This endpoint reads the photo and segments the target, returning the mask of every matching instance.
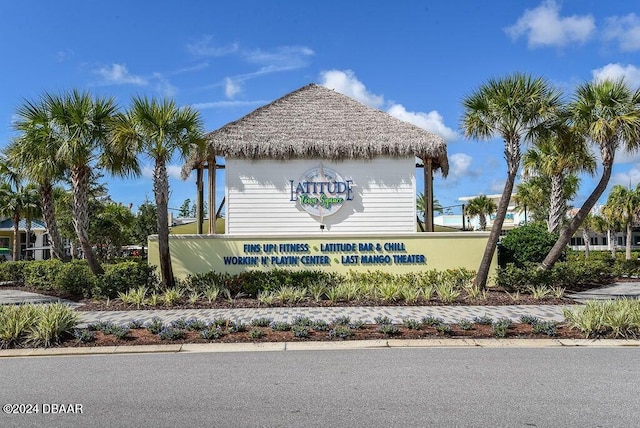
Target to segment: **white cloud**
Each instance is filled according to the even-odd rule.
[[[187,44],[187,51],[194,55],[201,56],[218,57],[228,55],[239,51],[239,43],[234,43],[224,46],[216,46],[212,44],[212,36],[208,35],[192,43]]]
[[[241,82],[228,77],[226,77],[224,82],[225,88],[225,94],[227,98],[232,98],[241,91]]]
[[[640,18],[633,13],[622,17],[615,16],[607,18],[604,31],[604,38],[608,41],[617,41],[621,51],[635,51],[640,50]]]
[[[450,174],[455,177],[459,177],[467,175],[475,175],[475,173],[470,170],[473,158],[467,154],[461,153],[456,153],[448,156],[450,167]]]
[[[320,73],[320,84],[352,98],[372,108],[380,108],[384,102],[384,97],[380,95],[376,95],[368,91],[363,83],[359,81],[352,70],[329,70]]]
[[[621,172],[613,174],[609,182],[609,186],[615,185],[632,186],[634,189],[640,182],[640,165],[636,163],[629,171],[625,172]]]
[[[155,85],[155,89],[164,96],[170,98],[174,97],[177,92],[177,88],[169,82],[169,80],[160,73],[153,73],[153,77],[156,81]]]
[[[554,0],[547,0],[535,9],[527,9],[515,24],[504,30],[514,41],[522,36],[526,37],[530,48],[553,46],[562,47],[574,42],[583,43],[587,41],[595,31],[596,27],[594,18],[590,15],[582,16],[575,15],[567,17],[559,17],[560,7]]]
[[[456,132],[444,124],[443,117],[435,110],[427,113],[423,112],[415,112],[407,111],[403,105],[395,103],[385,103],[384,95],[378,95],[370,92],[362,82],[358,80],[355,74],[352,70],[329,70],[320,73],[320,83],[321,85],[350,97],[370,107],[380,109],[388,104],[387,113],[399,119],[410,123],[441,136],[444,139],[449,141],[457,138]]]
[[[399,119],[413,124],[428,131],[432,132],[440,136],[448,142],[457,138],[456,132],[444,124],[443,117],[436,111],[432,111],[427,113],[421,112],[408,112],[402,104],[394,104],[386,111],[391,115]]]
[[[243,53],[245,59],[250,62],[265,65],[269,67],[284,68],[291,69],[304,67],[308,64],[309,58],[315,54],[313,50],[304,46],[280,46],[271,51],[259,49],[248,51]]]
[[[169,177],[175,179],[182,180],[181,175],[181,166],[177,165],[167,165],[167,173]],[[141,169],[141,174],[143,178],[153,179],[153,174],[154,168],[150,165],[144,165]]]
[[[635,87],[640,86],[640,68],[630,64],[625,66],[619,63],[610,63],[598,69],[592,70],[592,76],[595,81],[606,80],[604,79],[617,80],[623,77],[629,86]]]
[[[119,64],[113,64],[110,66],[103,67],[93,71],[102,78],[102,84],[120,85],[129,84],[143,86],[148,83],[146,79],[129,73],[125,65]]]
[[[60,63],[64,62],[73,57],[76,54],[70,49],[64,49],[57,52],[56,51],[55,58],[56,56],[56,61]]]

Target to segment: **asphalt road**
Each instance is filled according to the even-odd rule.
[[[491,349],[449,349],[391,349],[369,350],[127,355],[66,357],[8,358],[0,360],[0,403],[26,404],[19,411],[38,404],[38,414],[0,414],[0,427],[68,427],[179,427],[293,426],[352,427],[425,426],[448,427],[636,427],[640,420],[640,366],[638,349],[613,348]],[[54,404],[73,404],[68,410],[82,410],[81,414],[53,414]]]

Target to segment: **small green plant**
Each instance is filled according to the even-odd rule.
[[[458,320],[457,324],[460,329],[467,331],[472,330],[474,327],[472,322],[466,319],[461,319],[459,320]]]
[[[530,315],[522,315],[519,319],[520,322],[524,324],[535,325],[539,323],[540,323],[540,319],[534,316]]]
[[[444,324],[444,320],[442,318],[429,316],[426,316],[421,319],[421,323],[426,326],[435,327],[439,325]]]
[[[310,333],[309,328],[308,326],[300,325],[293,325],[291,329],[294,337],[302,338],[306,338],[310,337]]]
[[[345,326],[349,324],[351,322],[351,318],[350,317],[345,315],[346,316],[340,316],[336,318],[333,320],[333,324],[337,325],[341,325]]]
[[[72,333],[78,322],[78,315],[71,309],[67,306],[61,303],[54,303],[56,304],[37,305],[35,311],[35,321],[28,333],[27,341],[36,346],[43,346],[48,347],[57,342],[65,336],[71,336]]]
[[[248,334],[251,339],[260,339],[266,335],[267,334],[263,331],[259,329],[253,328],[255,329],[251,329]]]
[[[354,335],[354,332],[346,325],[336,325],[333,329],[329,330],[328,335],[329,339],[344,339],[350,337]]]
[[[493,319],[490,317],[486,315],[482,315],[484,316],[478,316],[474,317],[473,322],[479,325],[492,325],[493,323]]]
[[[506,292],[513,302],[519,302],[522,298],[522,297],[519,290],[513,293]]]
[[[161,300],[161,296],[159,295],[155,292],[153,292],[149,297],[147,300],[146,304],[152,307],[154,307],[158,306]]]
[[[231,322],[229,325],[229,331],[233,333],[236,333],[243,332],[247,331],[247,325],[241,322]]]
[[[562,287],[555,287],[551,288],[551,293],[553,297],[559,299],[564,297],[566,289]]]
[[[166,290],[162,295],[162,300],[166,306],[172,306],[180,301],[183,295],[182,289],[175,288],[171,288]]]
[[[159,338],[162,340],[178,340],[183,339],[186,335],[185,331],[183,330],[171,327],[163,327],[158,334]]]
[[[309,318],[304,316],[298,316],[293,319],[291,324],[293,325],[306,326],[311,326],[313,325],[313,321]]]
[[[403,319],[403,325],[407,328],[411,330],[420,330],[422,326],[422,324],[418,321],[414,319]]]
[[[314,320],[312,326],[313,330],[318,331],[328,331],[330,327],[328,323],[322,320]]]
[[[128,337],[131,331],[129,327],[128,326],[116,325],[111,329],[110,334],[111,334],[118,339],[122,340]]]
[[[188,326],[188,322],[186,318],[182,317],[170,322],[170,327],[177,329],[181,329],[186,330]]]
[[[75,329],[73,333],[75,339],[76,339],[81,343],[88,343],[92,342],[96,340],[96,335],[95,331],[93,331],[85,329]]]
[[[512,323],[511,319],[505,318],[501,318],[492,323],[492,332],[495,337],[499,338],[503,338],[507,336],[508,330]]]
[[[138,309],[146,303],[146,295],[148,291],[146,287],[141,286],[135,289],[131,289],[125,292],[119,292],[118,295],[119,299],[125,304],[134,306]]]
[[[212,340],[219,339],[225,335],[226,333],[221,327],[217,326],[211,326],[200,331],[200,336],[204,339],[208,340]]]
[[[213,285],[208,287],[207,287],[204,292],[204,297],[207,299],[208,303],[212,303],[216,301],[220,293],[220,289],[217,286]]]
[[[551,289],[546,286],[542,285],[538,285],[540,286],[530,286],[529,290],[533,298],[537,300],[541,300],[547,298],[551,293]]]
[[[389,317],[385,316],[378,316],[374,317],[374,322],[377,324],[392,324],[392,320]]]
[[[466,286],[465,286],[464,290],[466,291],[468,297],[473,300],[477,300],[481,295],[481,291],[480,287],[479,287],[474,284],[470,284]]]
[[[148,329],[150,333],[155,334],[159,334],[162,329],[164,328],[164,324],[162,320],[158,317],[154,317],[146,324],[146,328]]]
[[[321,301],[326,292],[327,287],[323,284],[312,284],[308,287],[308,291],[314,301],[317,302]]]
[[[223,318],[214,318],[208,325],[210,326],[227,328],[231,322],[229,319]]]
[[[407,285],[400,289],[400,295],[402,299],[408,304],[413,304],[419,301],[423,297],[423,292],[421,288],[417,286],[411,286]]]
[[[436,294],[441,301],[445,303],[451,303],[455,301],[460,295],[460,290],[456,289],[455,284],[448,282],[442,282],[436,286]]]
[[[141,320],[136,319],[129,322],[127,326],[131,329],[139,329],[144,327],[144,322]]]
[[[264,290],[258,292],[257,299],[260,304],[263,304],[268,306],[272,305],[275,301],[276,299],[274,293],[270,291],[264,291]]]
[[[548,336],[552,336],[552,337],[557,335],[557,327],[556,323],[548,321],[544,321],[533,324],[533,332],[539,334],[544,334]]]
[[[441,335],[447,335],[451,333],[451,327],[449,324],[443,323],[435,326],[436,331]]]
[[[273,321],[269,326],[272,330],[277,331],[288,331],[291,329],[291,325],[285,322],[279,321]]]
[[[189,303],[192,305],[196,305],[196,304],[201,297],[200,293],[196,291],[194,291],[190,293],[188,297]]]
[[[250,321],[251,326],[258,327],[267,327],[271,324],[272,320],[273,319],[262,317],[261,318],[253,319]]]
[[[186,325],[187,326],[185,326],[187,330],[196,331],[200,331],[205,330],[208,326],[207,322],[204,321],[196,318],[192,318],[188,320],[187,319]]]
[[[377,330],[381,333],[388,337],[388,336],[399,335],[401,331],[396,325],[384,323],[379,326]]]
[[[365,323],[361,320],[354,320],[348,324],[348,327],[352,329],[352,330],[356,330],[364,328]]]

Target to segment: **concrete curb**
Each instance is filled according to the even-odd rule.
[[[340,341],[276,342],[228,343],[148,345],[109,346],[99,347],[35,348],[10,349],[0,350],[0,358],[87,355],[131,354],[136,353],[211,353],[244,352],[305,351],[373,349],[392,348],[548,348],[575,347],[587,348],[640,347],[640,340],[609,339],[466,339],[391,339]]]

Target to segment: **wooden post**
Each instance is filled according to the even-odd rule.
[[[424,186],[425,204],[425,211],[424,215],[425,223],[425,228],[427,232],[434,232],[433,200],[433,184],[432,163],[432,159],[425,157],[423,159]]]
[[[208,182],[209,186],[208,193],[208,208],[209,212],[208,233],[211,234],[216,234],[216,197],[215,199],[216,191],[216,164],[215,155],[211,155],[213,156],[208,160]]]
[[[203,202],[204,198],[203,191],[203,177],[204,169],[202,165],[199,165],[197,169],[197,189],[196,212],[196,221],[197,225],[196,234],[203,234]]]

